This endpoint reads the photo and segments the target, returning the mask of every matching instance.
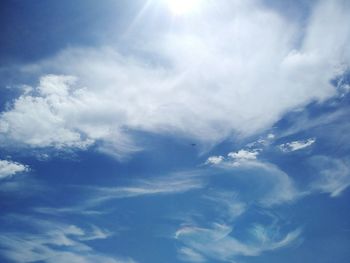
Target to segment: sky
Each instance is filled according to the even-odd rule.
[[[350,256],[350,26],[350,2],[346,0],[186,0],[82,0],[68,1],[38,0],[34,1],[2,0],[0,7],[0,262],[7,263],[165,263],[185,262],[274,263],[316,262],[321,263],[348,263]]]

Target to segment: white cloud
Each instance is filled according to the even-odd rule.
[[[246,211],[247,207],[247,205],[239,200],[238,196],[240,195],[236,194],[238,193],[221,190],[213,193],[209,193],[204,196],[205,199],[210,201],[214,203],[216,205],[212,206],[218,210],[216,213],[217,214],[227,222],[231,222],[241,215]]]
[[[29,170],[28,166],[22,164],[17,162],[10,161],[4,160],[0,160],[0,179],[8,178],[11,177],[17,173],[24,172],[28,171]]]
[[[103,239],[109,238],[112,234],[110,231],[104,230],[99,228],[99,227],[92,225],[91,230],[92,231],[90,231],[84,235],[83,234],[80,238],[79,236],[79,240],[86,241],[92,240]]]
[[[310,146],[316,142],[316,139],[314,138],[310,138],[306,140],[304,140],[294,141],[286,143],[279,145],[279,148],[284,152],[290,152],[300,150],[306,148]]]
[[[192,172],[183,172],[171,174],[163,177],[155,177],[148,180],[141,180],[135,181],[132,185],[113,187],[94,187],[80,188],[87,190],[92,196],[92,198],[86,201],[84,206],[88,207],[95,206],[103,202],[115,199],[129,198],[143,196],[176,194],[203,188],[205,185],[205,180],[197,170]]]
[[[216,165],[222,163],[220,162],[224,161],[224,157],[222,156],[210,156],[207,160],[205,164],[212,164]]]
[[[244,189],[238,193],[241,199],[246,203],[254,201],[265,207],[270,207],[294,201],[305,196],[320,193],[329,193],[331,197],[337,197],[350,186],[350,165],[348,159],[340,159],[324,156],[315,156],[310,159],[310,162],[315,169],[315,173],[310,180],[304,187],[297,187],[293,179],[286,173],[274,164],[258,160],[256,152],[251,152],[244,150],[228,154],[234,160],[227,159],[221,161],[217,168],[224,169],[227,171],[232,171],[233,176],[240,177],[240,180],[250,181],[250,187]],[[304,148],[312,144],[315,139],[310,139],[306,141],[299,141],[291,143],[290,149],[293,148],[294,150]],[[219,195],[207,198],[214,200],[221,201],[222,204],[226,203],[234,206],[234,202],[230,203],[223,193]],[[244,202],[242,204],[242,212],[244,212]]]
[[[195,251],[194,250],[187,247],[183,247],[178,250],[179,258],[184,261],[197,262],[205,262],[207,261],[204,256],[203,256],[199,253]]]
[[[212,228],[204,228],[193,226],[187,226],[179,229],[175,234],[175,238],[184,244],[189,251],[193,251],[210,261],[211,260],[234,261],[237,256],[257,256],[264,252],[279,249],[291,245],[297,240],[301,233],[298,229],[287,233],[283,235],[279,232],[277,228],[266,227],[260,226],[260,231],[253,231],[252,241],[245,243],[234,237],[233,234],[232,228],[226,225],[214,223]],[[261,237],[261,230],[265,231],[263,239]],[[194,259],[193,262],[197,262]]]
[[[0,131],[3,141],[9,140],[34,147],[75,147],[84,148],[97,141],[102,141],[101,150],[120,156],[138,150],[132,138],[126,135],[128,129],[156,133],[169,133],[183,136],[207,143],[216,143],[234,134],[244,136],[260,132],[269,127],[288,111],[297,107],[302,107],[313,100],[322,101],[334,95],[337,91],[329,82],[339,71],[339,65],[346,69],[350,60],[349,43],[349,6],[343,1],[320,1],[313,11],[305,26],[291,22],[254,1],[216,1],[214,9],[209,2],[197,16],[187,18],[185,25],[166,32],[152,31],[152,39],[142,39],[144,45],[135,47],[145,52],[156,62],[151,65],[148,59],[122,55],[113,48],[89,49],[68,49],[53,58],[22,68],[22,72],[42,75],[40,83],[31,95],[27,93],[16,100],[11,108],[0,116]],[[77,89],[72,76],[76,77],[83,89]],[[46,72],[60,73],[65,76],[45,76]]]
[[[46,194],[48,189],[46,185],[32,177],[22,177],[18,178],[14,178],[13,180],[1,180],[0,193],[4,194],[10,198],[14,198],[20,194],[20,198],[28,198],[34,196],[43,194],[44,195]]]
[[[242,149],[236,152],[231,152],[227,155],[228,158],[220,160],[220,162],[216,164],[217,168],[225,169],[227,171],[232,171],[233,176],[238,177],[245,181],[251,181],[249,189],[244,189],[248,193],[241,192],[238,194],[245,194],[248,200],[244,200],[249,202],[253,201],[259,203],[260,205],[268,207],[281,204],[287,202],[292,202],[305,194],[297,189],[292,178],[278,167],[271,163],[258,160],[258,156],[262,149],[254,149],[248,150]],[[223,194],[221,196],[222,201],[225,199]]]
[[[91,140],[82,138],[81,134],[67,125],[68,118],[63,114],[59,114],[62,110],[76,103],[76,96],[79,96],[71,90],[75,80],[72,76],[60,76],[48,75],[40,79],[40,84],[37,88],[39,95],[37,96],[25,94],[16,100],[13,106],[12,110],[2,113],[0,119],[0,133],[2,136],[2,141],[10,140],[10,143],[14,142],[35,147],[48,147],[53,146],[58,148],[69,147],[75,147],[84,148],[91,144]],[[74,112],[71,111],[66,114],[74,115]]]
[[[271,133],[267,135],[267,139],[271,140],[275,138],[275,135]]]
[[[278,167],[270,163],[263,162],[259,161],[248,161],[246,162],[242,162],[238,168],[238,169],[242,169],[250,172],[249,178],[254,178],[252,183],[252,195],[256,195],[257,201],[262,205],[268,207],[294,201],[303,195],[295,186],[295,184],[292,178]],[[255,186],[255,191],[253,190]]]
[[[72,207],[62,207],[58,208],[48,207],[37,207],[32,210],[35,211],[35,212],[43,214],[54,215],[71,214],[75,214],[88,216],[95,215],[102,215],[106,213],[106,212],[99,210],[100,211],[92,210],[86,210],[86,207],[84,206],[74,206]]]
[[[312,157],[311,161],[318,172],[315,178],[310,187],[312,192],[318,192],[329,193],[331,197],[337,197],[350,186],[350,164],[348,160],[337,159],[325,156]]]
[[[94,225],[92,231],[78,227],[74,225],[69,225],[51,221],[47,221],[32,217],[22,217],[18,215],[11,216],[12,221],[17,219],[21,224],[36,228],[34,233],[28,231],[22,232],[14,232],[16,231],[3,232],[0,237],[1,253],[4,257],[15,262],[28,262],[44,261],[50,263],[71,262],[94,263],[136,263],[131,259],[120,259],[98,253],[91,247],[85,244],[83,240],[103,239],[108,237],[108,235],[100,235],[105,232]]]
[[[342,92],[341,96],[343,97],[348,93],[350,92],[350,86],[349,84],[345,84],[345,85],[340,86],[341,94]]]
[[[234,165],[239,165],[242,163],[240,162],[252,161],[256,160],[258,155],[259,155],[259,151],[257,150],[246,150],[242,149],[237,152],[231,152],[227,155],[232,159]]]
[[[242,149],[236,152],[231,152],[227,154],[228,158],[228,159],[223,156],[219,155],[220,156],[210,156],[205,163],[205,164],[218,165],[223,164],[227,165],[229,163],[233,164],[234,166],[238,166],[243,162],[252,161],[256,160],[261,150],[262,149],[254,149],[248,150]]]
[[[168,174],[161,176],[153,176],[147,179],[134,179],[125,184],[116,186],[86,186],[76,185],[67,188],[66,193],[69,194],[75,193],[78,191],[83,198],[79,199],[76,203],[70,206],[60,207],[36,207],[31,210],[37,213],[58,216],[64,214],[68,215],[93,216],[99,216],[111,213],[115,208],[103,206],[101,209],[100,205],[106,202],[119,199],[134,198],[152,196],[157,196],[174,195],[197,190],[204,189],[207,184],[206,172],[203,170],[194,170],[196,171],[179,172]]]

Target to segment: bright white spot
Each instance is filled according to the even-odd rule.
[[[167,3],[170,10],[176,15],[180,15],[191,12],[196,6],[198,4],[199,0],[167,0]]]
[[[257,150],[252,151],[244,150],[243,149],[236,152],[232,152],[227,155],[233,159],[238,160],[236,159],[243,160],[241,159],[248,160],[256,160],[259,153]]]
[[[275,135],[271,133],[267,135],[267,138],[270,139],[274,139],[275,137]]]
[[[205,164],[212,164],[216,165],[222,163],[220,162],[224,161],[224,157],[222,156],[212,156],[208,158]]]

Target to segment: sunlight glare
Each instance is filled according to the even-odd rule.
[[[191,12],[195,8],[199,1],[200,0],[169,0],[167,1],[169,9],[176,15],[180,15],[185,14]]]

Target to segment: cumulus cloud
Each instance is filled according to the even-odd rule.
[[[258,156],[261,150],[262,149],[252,149],[248,150],[242,149],[236,152],[231,152],[227,154],[228,159],[223,156],[211,156],[206,160],[205,164],[217,165],[230,163],[231,165],[238,166],[243,163],[246,162],[257,160],[257,156]]]
[[[236,152],[231,152],[227,155],[232,159],[234,165],[239,165],[243,162],[251,161],[256,160],[258,155],[259,155],[259,151],[257,150],[246,150],[242,149]]]
[[[79,132],[67,126],[69,120],[65,114],[60,114],[65,109],[70,107],[75,104],[76,96],[72,90],[71,85],[75,83],[75,78],[70,76],[59,76],[49,75],[41,78],[40,83],[36,90],[39,96],[25,94],[18,98],[14,104],[12,110],[2,113],[0,117],[0,133],[4,142],[7,139],[14,142],[35,147],[48,147],[53,146],[59,148],[66,147],[75,147],[84,148],[92,142],[88,139],[84,139]],[[73,111],[68,111],[65,113],[75,115]]]
[[[306,148],[310,146],[316,142],[316,139],[314,138],[310,138],[306,140],[304,140],[294,141],[286,143],[279,145],[279,148],[284,152],[290,152],[300,150]]]
[[[28,171],[29,170],[28,166],[22,164],[17,162],[10,161],[4,160],[0,160],[0,179],[8,178],[11,177],[17,173],[24,172]]]
[[[151,63],[142,56],[121,55],[115,47],[90,49],[78,48],[65,50],[55,57],[21,68],[24,73],[42,75],[39,86],[34,88],[34,94],[25,94],[18,98],[11,107],[0,115],[0,133],[3,139],[35,147],[72,147],[85,148],[97,141],[101,141],[100,150],[120,156],[140,149],[134,145],[134,140],[126,135],[128,130],[181,135],[205,143],[216,143],[234,134],[244,136],[259,132],[269,127],[289,110],[305,105],[314,100],[322,101],[336,94],[336,89],[330,84],[330,80],[344,71],[348,64],[350,54],[348,45],[350,33],[349,25],[349,5],[344,1],[334,1],[320,1],[313,9],[305,27],[290,21],[255,1],[223,1],[205,4],[199,14],[186,20],[185,25],[177,25],[176,29],[165,32],[157,30],[148,35],[154,39],[143,38],[144,45],[136,47],[137,51],[146,52],[156,63]],[[62,76],[44,75],[48,72],[58,73]],[[76,77],[79,81],[79,88],[74,84]]]

